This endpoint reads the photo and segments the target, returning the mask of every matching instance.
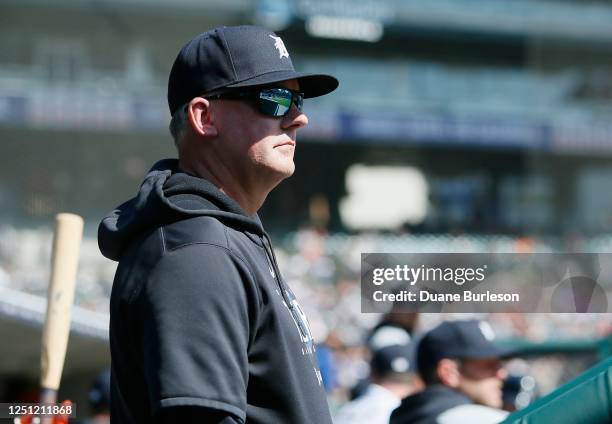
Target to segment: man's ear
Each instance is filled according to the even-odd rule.
[[[211,104],[210,101],[201,97],[197,97],[192,99],[187,107],[187,111],[188,119],[193,130],[198,135],[206,137],[213,137],[217,136],[218,132],[214,122]]]
[[[450,359],[444,359],[440,360],[437,365],[436,369],[439,380],[445,385],[449,387],[454,388],[458,387],[461,381],[461,377],[457,361]]]

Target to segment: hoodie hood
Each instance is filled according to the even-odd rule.
[[[472,403],[468,397],[459,392],[440,384],[428,387],[423,391],[405,398],[397,409],[395,409],[392,415],[391,423],[402,423],[425,424],[433,423],[437,422],[436,417],[443,412],[455,407]]]
[[[188,174],[178,169],[178,159],[166,159],[157,162],[147,174],[136,196],[119,206],[104,218],[98,227],[98,242],[102,255],[117,262],[125,250],[135,238],[146,232],[165,224],[196,216],[209,216],[214,217],[234,229],[251,232],[260,236],[265,234],[258,215],[248,216],[235,200],[229,197],[208,181]]]

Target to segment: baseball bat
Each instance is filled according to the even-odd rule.
[[[71,307],[73,303],[80,246],[83,230],[83,219],[78,215],[66,213],[56,215],[55,229],[52,248],[50,281],[48,290],[46,315],[42,334],[40,396],[40,403],[57,403],[57,390],[58,390],[63,369],[70,328]],[[43,423],[52,421],[49,419],[42,419]]]

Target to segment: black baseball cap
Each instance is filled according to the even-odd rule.
[[[487,322],[476,320],[465,320],[461,321],[448,321],[442,323],[424,335],[419,342],[417,350],[417,366],[420,371],[430,369],[436,365],[443,358],[453,359],[505,358],[513,353],[509,350],[501,348],[493,343],[494,335],[492,328]]]
[[[168,83],[168,103],[171,114],[193,98],[205,94],[217,94],[227,89],[264,85],[297,78],[301,90],[306,98],[318,97],[329,93],[336,89],[339,83],[335,77],[328,75],[299,72],[295,71],[289,54],[282,39],[273,32],[261,27],[244,25],[245,26],[220,27],[200,34],[187,43],[180,51],[171,70]]]
[[[382,378],[391,374],[403,374],[415,372],[415,366],[413,358],[414,354],[412,345],[407,344],[398,344],[383,347],[375,351],[370,362],[370,370]]]

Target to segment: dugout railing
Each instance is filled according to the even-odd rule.
[[[516,347],[520,356],[529,356],[555,353],[576,354],[586,352],[594,352],[600,358],[600,362],[594,366],[550,393],[534,402],[525,408],[510,415],[502,424],[577,424],[597,424],[612,423],[612,338],[606,338],[601,340],[587,341],[562,341],[542,344],[524,343],[510,343]]]

